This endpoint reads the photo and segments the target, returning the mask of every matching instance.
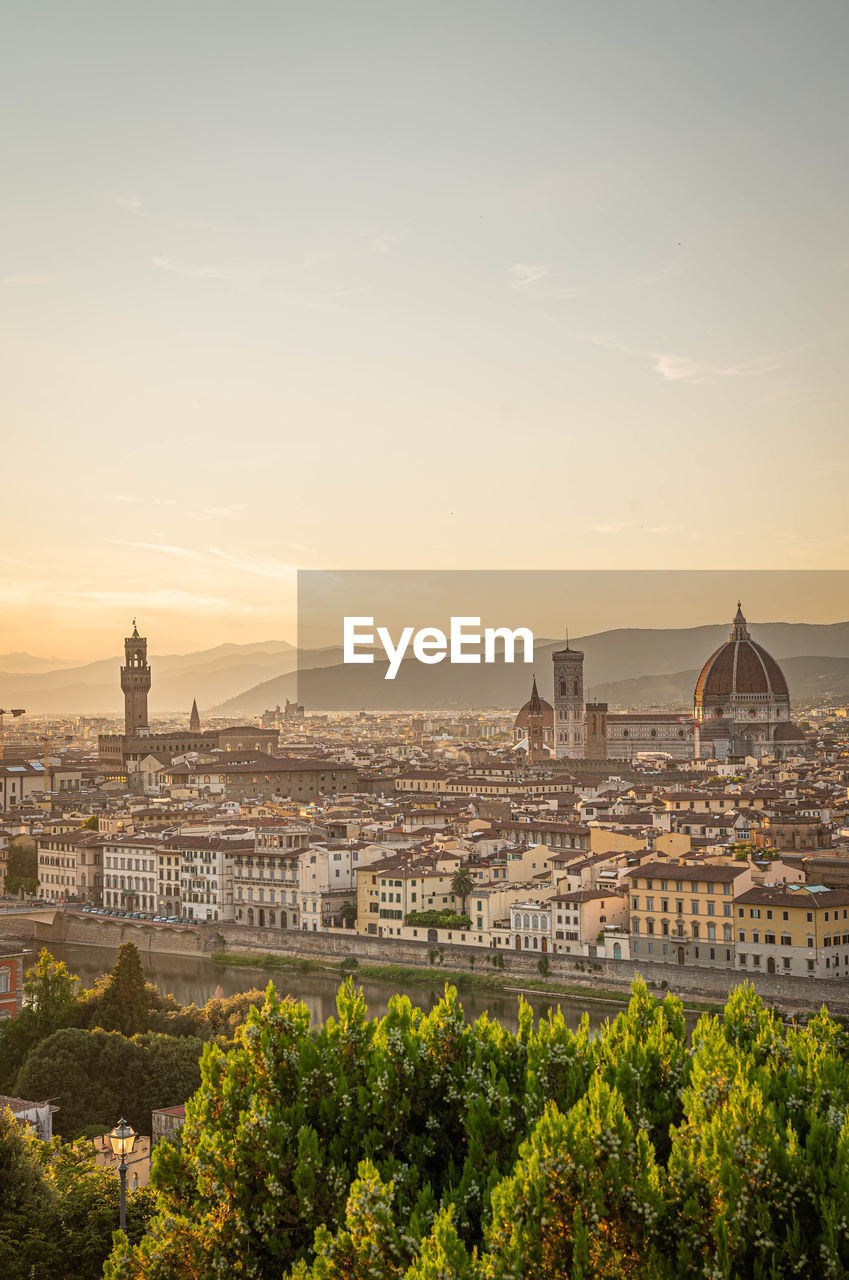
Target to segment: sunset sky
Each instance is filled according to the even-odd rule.
[[[334,0],[11,3],[0,16],[3,187],[0,250],[0,528],[0,649],[81,659],[114,653],[134,614],[160,652],[294,636],[295,570],[302,568],[848,568],[849,246],[847,140],[849,7],[819,0],[682,5],[676,1],[406,3]],[[842,621],[849,608],[831,594],[771,611],[789,620]],[[686,624],[711,620],[694,604]]]

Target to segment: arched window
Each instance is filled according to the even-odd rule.
[[[524,941],[524,946],[525,950],[530,948],[530,940],[528,936],[525,936]]]
[[[578,696],[578,682],[576,679],[573,683],[573,696]]]
[[[542,930],[547,930],[548,926],[548,921],[546,915],[542,915],[540,918],[540,926]]]
[[[531,927],[535,930],[539,930],[539,916],[535,914],[532,916]]]
[[[523,926],[526,930],[530,928],[530,918],[529,914],[525,914],[523,921]]]

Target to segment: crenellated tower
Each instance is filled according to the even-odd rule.
[[[147,660],[147,639],[140,636],[134,618],[133,623],[133,634],[125,640],[125,664],[121,668],[121,686],[125,699],[125,735],[129,737],[136,736],[145,736],[148,732],[148,695],[151,685],[151,670]]]

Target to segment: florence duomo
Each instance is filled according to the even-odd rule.
[[[527,751],[530,709],[536,696],[545,753],[537,750],[534,761],[580,759],[629,761],[643,754],[660,754],[677,760],[782,757],[797,754],[804,746],[805,735],[792,720],[788,684],[777,661],[751,638],[739,600],[728,638],[705,662],[694,687],[692,715],[673,712],[645,711],[611,712],[606,703],[584,702],[584,653],[567,645],[553,653],[553,705],[537,696],[535,680],[532,698],[516,715],[513,731],[514,742]]]

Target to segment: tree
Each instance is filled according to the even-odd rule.
[[[115,965],[106,979],[97,989],[98,995],[92,1025],[101,1027],[105,1030],[116,1030],[129,1037],[149,1029],[151,1002],[138,951],[134,944],[127,942],[119,948]]]
[[[150,1033],[131,1039],[99,1029],[66,1028],[39,1042],[30,1052],[18,1076],[16,1088],[20,1096],[37,1099],[49,1098],[58,1100],[60,1109],[55,1118],[55,1128],[62,1137],[73,1138],[95,1125],[109,1130],[122,1114],[139,1132],[150,1133],[150,1112],[156,1108],[180,1104],[190,1097],[200,1082],[201,1041],[188,1037],[171,1037]]]
[[[99,821],[96,814],[93,814],[82,823],[82,829],[97,831],[99,830]]]
[[[12,1090],[15,1080],[30,1051],[42,1040],[57,1030],[73,1023],[79,1014],[74,990],[79,979],[69,972],[64,962],[55,960],[46,949],[41,949],[36,964],[25,973],[24,986],[24,1004],[17,1018],[0,1023],[0,1089]]]
[[[49,1273],[47,1263],[56,1259],[48,1240],[54,1205],[43,1176],[41,1142],[15,1120],[10,1110],[0,1108],[0,1260],[0,1272],[6,1280],[26,1280],[30,1275],[46,1280]]]
[[[651,1241],[663,1211],[659,1172],[650,1141],[644,1132],[635,1132],[619,1094],[594,1075],[585,1096],[565,1116],[551,1103],[520,1150],[516,1172],[501,1182],[492,1195],[492,1221],[486,1237],[487,1250],[481,1262],[485,1280],[511,1280],[515,1276],[533,1275],[534,1280],[555,1280],[573,1276],[639,1280],[664,1274]]]
[[[468,897],[474,889],[476,882],[468,868],[460,866],[452,876],[451,887],[452,893],[461,898],[461,915],[466,915],[466,902]]]
[[[35,849],[30,849],[13,841],[9,846],[5,882],[5,892],[11,896],[16,894],[21,890],[28,894],[37,893],[39,886],[37,856]]]

